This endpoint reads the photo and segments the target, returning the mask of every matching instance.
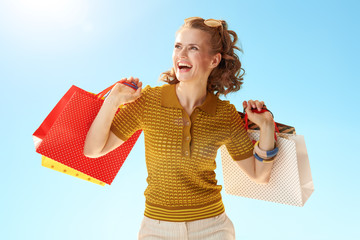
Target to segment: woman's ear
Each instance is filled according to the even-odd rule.
[[[221,53],[218,53],[214,55],[212,60],[211,62],[211,66],[212,68],[216,68],[219,64],[221,60],[222,56],[221,58]]]

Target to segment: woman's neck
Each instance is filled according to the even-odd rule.
[[[207,94],[207,85],[206,87],[207,82],[205,81],[204,80],[204,84],[202,84],[198,82],[180,82],[176,84],[175,88],[176,90],[176,94],[178,98],[180,103],[183,107],[189,114],[190,115],[193,109],[200,105],[205,101]]]

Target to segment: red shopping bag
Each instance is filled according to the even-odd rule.
[[[110,88],[106,89],[97,95],[88,92],[73,85],[61,99],[33,135],[36,151],[40,154],[94,178],[104,182],[110,185],[126,159],[141,133],[143,130],[138,130],[125,142],[121,146],[109,153],[99,158],[88,158],[83,153],[85,139],[88,131],[102,105],[104,100],[99,97]]]

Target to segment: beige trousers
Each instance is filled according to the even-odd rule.
[[[155,220],[144,216],[138,235],[138,240],[208,240],[235,240],[235,232],[234,227],[232,222],[224,212],[218,216],[195,221],[185,222],[174,222]]]

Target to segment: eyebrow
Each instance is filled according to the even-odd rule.
[[[187,45],[200,46],[199,44],[198,44],[191,43]],[[183,45],[183,44],[179,42],[175,42],[175,44],[178,44]]]

